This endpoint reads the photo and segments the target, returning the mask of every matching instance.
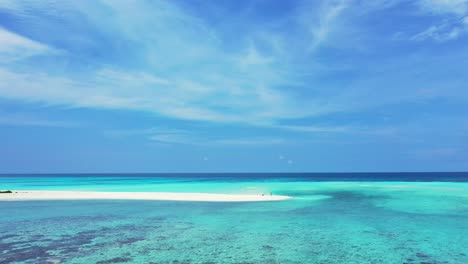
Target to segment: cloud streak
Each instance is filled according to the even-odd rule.
[[[423,75],[415,70],[438,60],[422,53],[419,60],[409,56],[374,57],[376,50],[357,51],[348,44],[362,38],[368,27],[341,35],[356,24],[376,10],[382,12],[405,2],[396,0],[379,1],[368,4],[359,1],[343,0],[304,4],[278,19],[255,24],[257,17],[243,17],[245,23],[239,23],[238,17],[227,17],[221,26],[173,2],[139,2],[111,1],[63,3],[34,2],[29,10],[18,1],[2,7],[13,15],[20,12],[28,23],[15,32],[0,27],[0,39],[6,40],[0,46],[0,56],[9,57],[0,67],[0,97],[25,102],[31,102],[65,108],[121,109],[178,119],[208,122],[245,124],[298,132],[339,133],[357,130],[344,125],[316,126],[313,122],[300,126],[285,126],[288,121],[315,117],[333,113],[364,112],[387,105],[441,98],[460,91],[459,84],[436,80],[430,75]],[[466,14],[466,1],[421,1],[414,5],[425,15],[452,16]],[[463,18],[422,32],[413,37],[414,40],[438,39],[444,41],[461,38],[467,19]],[[66,32],[70,35],[58,41],[49,32]],[[47,67],[43,67],[41,60],[32,60],[35,55],[46,55]],[[20,35],[32,23],[36,29],[28,34]],[[379,43],[374,48],[392,49],[388,43]],[[58,58],[51,50],[66,50]],[[43,36],[34,38],[34,31],[45,32]],[[423,87],[415,86],[412,82],[416,77]],[[30,58],[32,62],[23,62],[23,58]],[[60,16],[65,11],[69,16]]]
[[[308,29],[311,37],[311,42],[309,48],[308,47],[309,52],[315,51],[318,48],[327,40],[330,34],[333,30],[336,22],[339,18],[339,17],[348,6],[351,1],[345,0],[339,0],[337,1],[331,1],[323,2],[320,10],[318,13],[319,20],[314,23],[313,16],[317,16],[317,14],[306,14],[301,18]]]
[[[434,15],[440,18],[442,20],[438,24],[432,25],[421,32],[414,35],[411,39],[416,41],[431,40],[439,42],[445,42],[457,39],[468,33],[468,1],[464,0],[421,0],[417,2],[422,12],[428,14]]]
[[[40,43],[16,34],[5,29],[0,26],[0,63],[6,63],[14,61],[23,59],[28,57],[42,54],[47,53],[52,51],[49,47]]]
[[[444,42],[456,39],[460,37],[464,34],[468,33],[468,16],[459,18],[446,21],[440,24],[431,26],[427,29],[415,35],[411,38],[412,40],[421,41],[430,39],[434,40],[438,42]]]
[[[4,113],[0,112],[0,125],[15,126],[29,126],[46,127],[67,128],[71,128],[80,126],[80,124],[76,122],[45,119],[36,117],[32,115],[18,114]]]
[[[227,136],[198,131],[194,131],[185,129],[178,129],[162,127],[152,127],[154,128],[127,130],[117,130],[107,131],[106,134],[119,137],[145,136],[151,141],[167,145],[180,145],[203,146],[269,146],[287,144],[287,143],[283,138],[275,137],[250,137],[246,136],[242,137]]]
[[[255,43],[246,44],[245,48],[238,51],[226,52],[220,44],[220,37],[202,21],[184,12],[170,2],[159,2],[156,7],[143,3],[131,4],[115,1],[103,1],[103,9],[114,14],[108,18],[103,20],[100,12],[91,12],[92,7],[80,3],[75,9],[91,21],[95,21],[96,28],[88,29],[89,32],[116,30],[115,37],[125,45],[131,45],[133,51],[138,53],[118,54],[127,61],[138,60],[138,66],[129,71],[125,64],[114,65],[104,61],[96,65],[91,65],[78,74],[72,71],[64,71],[58,68],[48,72],[39,67],[31,67],[26,71],[18,71],[14,65],[6,65],[0,69],[0,95],[6,98],[64,106],[145,111],[174,118],[219,122],[270,123],[280,118],[293,118],[307,115],[297,104],[292,93],[281,91],[280,87],[290,79],[289,73],[276,69],[282,61],[277,61],[273,53],[264,57],[255,47]],[[46,52],[49,43],[41,43],[3,30],[1,36],[10,40],[0,49],[12,60],[19,60],[24,57]],[[65,60],[77,60],[83,50],[69,50]],[[44,19],[29,13],[31,21],[37,20],[37,27],[41,27]],[[75,25],[68,21],[64,21],[64,27]],[[82,38],[91,39],[96,36],[82,36]],[[60,11],[63,6],[53,6]],[[112,50],[112,46],[102,48]],[[74,9],[66,6],[67,11]],[[63,73],[57,76],[54,72]],[[131,8],[135,12],[127,12]]]

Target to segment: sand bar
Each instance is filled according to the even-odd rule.
[[[105,192],[83,191],[55,191],[33,190],[19,190],[12,193],[6,193],[0,194],[0,201],[11,201],[56,200],[156,200],[179,201],[191,201],[214,202],[244,202],[267,201],[277,201],[290,199],[292,197],[286,196],[276,195],[234,194],[191,193],[180,193],[158,192]]]

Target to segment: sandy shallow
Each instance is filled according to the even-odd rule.
[[[290,199],[291,197],[287,196],[273,195],[264,195],[230,194],[193,193],[176,193],[154,192],[105,192],[83,191],[56,191],[20,190],[13,193],[4,193],[0,194],[0,201],[17,201],[40,200],[157,200],[180,201],[192,201],[215,202],[244,202],[267,201],[277,201]]]

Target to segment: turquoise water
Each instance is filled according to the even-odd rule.
[[[40,175],[32,177],[0,176],[0,189],[134,191],[205,192],[218,193],[273,193],[293,196],[292,200],[273,202],[230,203],[139,201],[46,201],[0,202],[0,263],[252,263],[468,263],[468,183],[465,178],[456,176],[431,178],[417,176],[405,177],[401,175],[393,177],[385,176],[364,177],[346,176],[335,177],[331,182],[327,178],[302,176],[294,177],[269,176],[239,177],[225,174],[221,177],[151,176],[55,176]]]

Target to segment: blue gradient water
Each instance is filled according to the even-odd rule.
[[[143,201],[46,201],[0,202],[0,263],[259,263],[468,263],[468,174],[435,173],[431,174],[250,174],[168,175],[0,175],[0,189],[27,190],[159,191],[182,192],[239,193],[273,193],[294,196],[292,200],[273,202],[229,203]]]

